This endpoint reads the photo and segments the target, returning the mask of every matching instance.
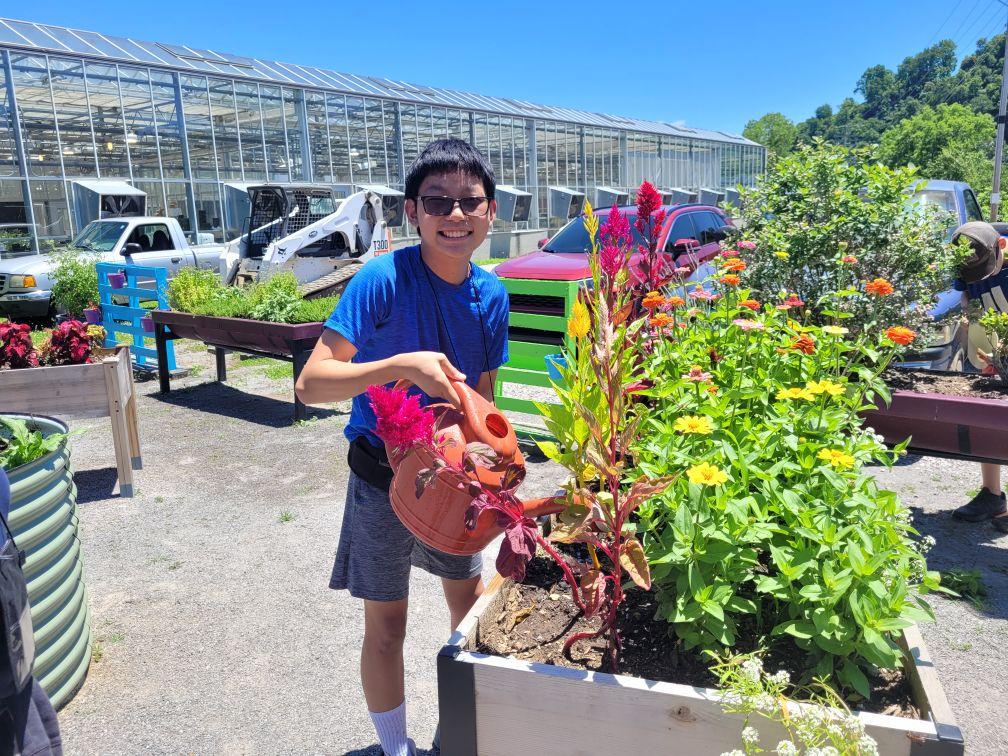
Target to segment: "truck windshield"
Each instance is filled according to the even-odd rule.
[[[547,252],[568,253],[588,253],[591,247],[589,236],[583,224],[583,217],[580,216],[572,220],[550,239],[542,249]],[[644,241],[634,226],[637,213],[630,211],[622,211],[630,224],[631,231],[634,247],[644,244]],[[600,225],[605,223],[608,213],[598,213]]]
[[[127,227],[128,222],[92,222],[82,230],[80,234],[71,242],[71,247],[100,252],[107,252],[113,249]]]
[[[950,213],[956,213],[956,202],[954,192],[951,191],[933,190],[922,190],[914,193],[912,197],[912,201],[917,204],[934,206]]]

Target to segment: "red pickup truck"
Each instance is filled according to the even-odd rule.
[[[688,267],[693,271],[719,254],[719,242],[726,237],[726,227],[731,225],[723,211],[714,206],[693,204],[663,206],[666,216],[658,238],[658,248],[671,255],[677,267]],[[590,250],[590,241],[580,216],[571,220],[552,237],[542,241],[540,250],[504,262],[496,266],[495,273],[502,278],[567,281],[589,279],[591,275],[587,254]],[[644,243],[634,227],[636,205],[618,208],[629,219],[635,247]],[[640,253],[635,251],[630,262],[630,271],[636,271]],[[605,221],[610,208],[596,210],[601,225]]]

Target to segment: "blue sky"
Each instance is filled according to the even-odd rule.
[[[322,3],[315,0],[227,3],[204,0],[76,2],[51,0],[2,9],[2,15],[155,41],[179,43],[243,55],[292,62],[569,107],[740,132],[748,119],[776,109],[794,120],[805,119],[824,101],[836,105],[852,92],[858,76],[868,67],[879,63],[895,68],[903,58],[946,36],[957,41],[959,55],[972,51],[979,36],[992,36],[1005,27],[1005,9],[995,0],[847,0],[843,2],[807,0],[638,3],[496,2],[445,0]]]

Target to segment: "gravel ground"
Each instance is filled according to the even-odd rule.
[[[379,753],[356,677],[363,614],[359,602],[327,588],[346,486],[345,404],[321,410],[307,423],[291,425],[290,381],[277,378],[277,367],[230,356],[229,383],[212,384],[212,358],[189,342],[179,342],[179,363],[197,373],[174,382],[171,395],[158,396],[156,381],[139,383],[141,442],[145,468],[136,474],[137,497],[118,498],[107,419],[73,423],[85,432],[72,440],[81,515],[81,533],[97,643],[86,685],[60,714],[67,754],[145,754],[344,753],[373,756]],[[947,513],[980,485],[977,465],[926,458],[913,458],[878,477],[913,506],[918,527],[938,540],[930,558],[934,569],[980,569],[989,597],[983,608],[938,597],[934,601],[938,621],[922,628],[972,754],[1006,753],[1008,722],[1004,715],[1008,663],[1000,652],[1008,641],[1008,536],[997,540],[990,526],[952,523]],[[405,665],[410,731],[420,747],[428,748],[437,719],[435,656],[450,630],[437,579],[414,570]],[[562,478],[562,470],[550,462],[531,462],[526,487],[529,496],[550,493]],[[492,547],[485,560],[485,577],[493,575]]]

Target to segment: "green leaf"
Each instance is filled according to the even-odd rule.
[[[852,663],[849,659],[845,659],[837,674],[841,681],[845,683],[848,687],[853,689],[866,699],[870,697],[870,690],[868,679],[856,664]]]

